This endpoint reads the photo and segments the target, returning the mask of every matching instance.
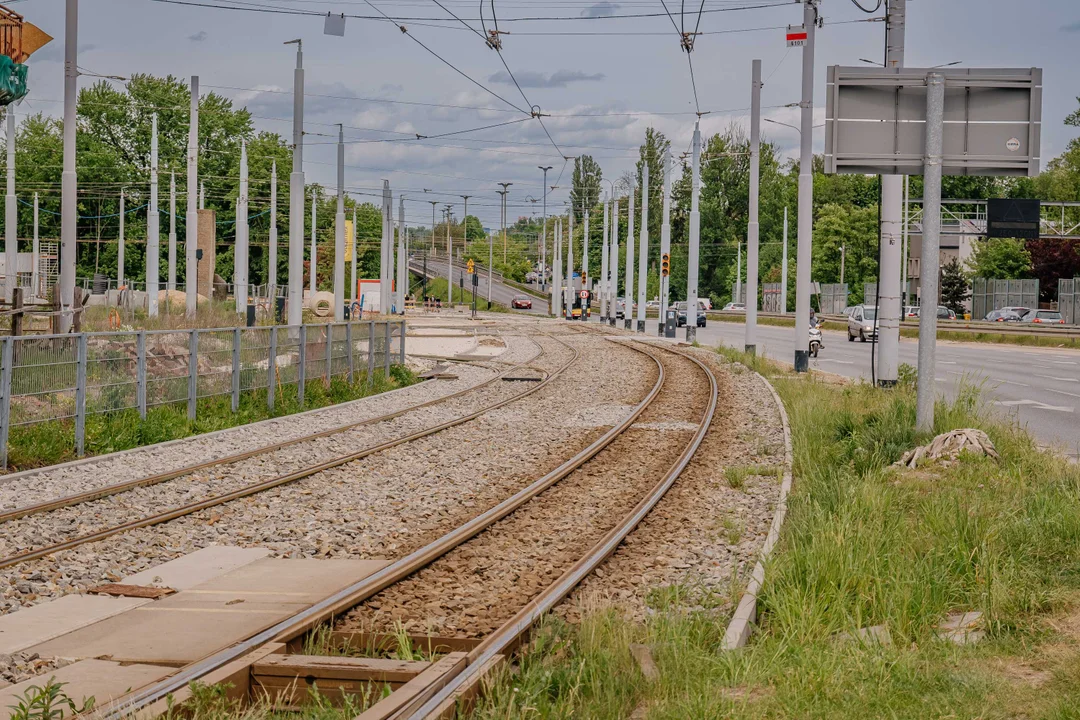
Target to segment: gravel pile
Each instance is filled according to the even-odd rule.
[[[71,663],[70,661],[59,659],[48,659],[42,658],[36,653],[19,652],[11,654],[0,654],[0,688],[15,684],[36,676],[53,671]],[[74,698],[77,703],[81,703],[82,698]]]
[[[698,451],[673,487],[611,557],[578,587],[556,612],[572,622],[589,610],[613,605],[631,618],[640,622],[655,610],[677,600],[680,609],[713,612],[726,618],[737,603],[770,527],[781,480],[775,473],[784,463],[783,428],[774,400],[764,382],[740,365],[732,365],[715,352],[692,351],[711,367],[718,381],[719,401],[712,425]],[[733,488],[727,470],[739,485]]]
[[[579,363],[537,393],[512,405],[527,408],[519,423],[507,424],[487,415],[446,431],[287,485],[163,524],[133,531],[0,572],[0,612],[4,613],[134,573],[210,545],[262,546],[271,549],[275,555],[293,557],[396,558],[426,543],[491,506],[584,447],[603,431],[568,433],[549,421],[574,400],[632,404],[644,395],[650,372],[645,359],[630,350],[610,350],[610,343],[596,338],[567,338],[593,360]],[[551,372],[572,357],[571,350],[548,338],[535,338],[547,353],[533,364]],[[77,526],[98,522],[85,511],[70,521]],[[630,375],[614,379],[616,367],[630,366]],[[23,529],[29,539],[33,524]]]
[[[529,602],[575,562],[653,487],[677,458],[694,433],[645,430],[635,425],[617,438],[594,459],[508,517],[407,580],[381,592],[345,616],[341,627],[376,632],[391,632],[400,623],[407,631],[453,637],[481,637],[491,632]],[[689,360],[665,351],[652,350],[665,365],[666,383],[657,400],[641,415],[643,424],[661,422],[692,422],[695,428],[708,403],[708,386],[700,369]]]
[[[504,363],[526,362],[538,352],[536,344],[521,336],[507,339],[509,349],[495,361],[475,365],[457,364],[452,368],[458,379],[419,383],[391,394],[374,396],[310,412],[301,416],[287,416],[252,425],[238,427],[210,436],[197,436],[170,444],[150,446],[133,451],[105,455],[74,466],[49,468],[8,479],[0,477],[0,508],[9,509],[32,504],[53,498],[74,494],[138,477],[143,477],[182,468],[194,461],[201,462],[296,438],[406,408],[458,392],[481,383],[503,368]]]

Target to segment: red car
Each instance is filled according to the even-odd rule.
[[[511,307],[514,309],[532,309],[532,300],[528,296],[522,295],[517,295],[512,300]]]

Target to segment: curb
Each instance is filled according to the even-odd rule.
[[[732,650],[742,648],[747,644],[757,616],[757,599],[765,578],[765,564],[779,539],[780,530],[787,513],[787,501],[793,478],[793,454],[790,425],[784,404],[773,386],[760,373],[754,372],[755,376],[769,389],[777,405],[783,426],[785,448],[784,473],[776,508],[770,529],[745,591],[741,598],[734,614],[726,629],[722,645],[723,650]]]

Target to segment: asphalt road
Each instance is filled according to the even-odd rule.
[[[939,341],[936,359],[936,380],[943,393],[953,397],[962,383],[981,385],[995,410],[1015,419],[1032,433],[1040,443],[1055,447],[1074,458],[1080,457],[1080,352],[1072,350]],[[870,381],[872,343],[848,342],[843,331],[824,331],[824,346],[817,359],[811,359],[811,368]],[[757,331],[758,352],[775,359],[790,363],[794,356],[793,328],[758,326]],[[744,324],[712,321],[704,328],[698,328],[697,341],[706,345],[744,346]],[[900,338],[899,362],[917,366],[917,340]],[[647,320],[646,333],[653,336],[657,333],[657,320]],[[679,328],[678,338],[685,339],[685,329]]]
[[[491,287],[491,301],[509,308],[514,296],[524,294],[521,290],[494,281]],[[440,262],[429,258],[427,265],[427,274],[428,278],[441,277],[446,278],[447,270],[445,259]],[[481,299],[486,299],[488,295],[488,286],[486,274],[480,273],[476,290],[478,297],[478,309],[484,309]],[[523,311],[542,315],[547,313],[548,303],[532,296],[533,306],[532,311]],[[417,275],[423,275],[424,261],[415,259],[410,262],[409,270]],[[462,269],[455,267],[453,278],[456,298]],[[475,290],[470,284],[470,278],[466,276],[466,290]]]

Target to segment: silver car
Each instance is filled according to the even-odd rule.
[[[861,342],[865,342],[869,339],[876,340],[877,336],[877,320],[876,316],[877,310],[876,306],[870,305],[859,305],[854,307],[848,319],[848,341],[853,342],[857,336]]]

